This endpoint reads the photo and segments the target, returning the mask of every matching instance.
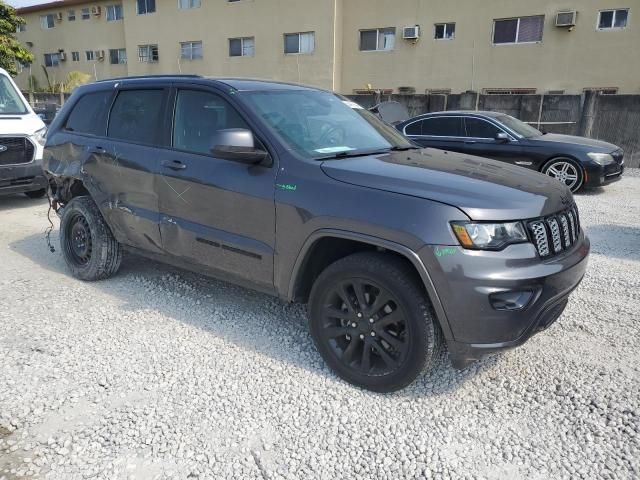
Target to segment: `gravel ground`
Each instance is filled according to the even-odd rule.
[[[46,203],[17,196],[0,200],[0,479],[31,478],[64,479],[315,479],[484,478],[488,479],[639,478],[640,466],[640,172],[632,171],[618,184],[577,196],[584,224],[594,244],[588,274],[559,322],[518,349],[490,357],[459,373],[445,362],[434,373],[399,393],[384,395],[359,390],[335,378],[322,363],[306,330],[304,307],[286,305],[268,296],[129,256],[117,278],[93,284],[73,280],[66,272],[60,252],[50,253],[45,244]]]

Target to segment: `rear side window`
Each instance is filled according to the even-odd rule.
[[[103,136],[106,130],[106,122],[107,114],[111,97],[111,91],[101,91],[99,92],[89,93],[80,98],[73,108],[67,120],[65,129],[69,131],[94,135]]]
[[[408,135],[413,135],[415,136],[422,135],[422,127],[423,121],[418,121],[408,125],[405,129],[405,134]]]
[[[461,117],[438,117],[424,120],[422,124],[422,135],[446,137],[460,137],[464,136],[464,129]]]
[[[490,123],[484,120],[476,118],[466,118],[465,121],[466,129],[466,133],[468,137],[478,138],[495,139],[497,133],[501,132],[502,130]]]
[[[124,90],[119,93],[114,103],[109,119],[108,134],[111,138],[146,144],[158,144],[161,130],[164,102],[166,97],[164,89],[149,89],[147,90]]]

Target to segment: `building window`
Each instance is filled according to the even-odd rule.
[[[180,42],[181,52],[181,58],[190,60],[201,59],[203,58],[203,50],[202,41],[196,41],[192,42]]]
[[[141,15],[146,14],[153,13],[156,11],[156,7],[155,0],[136,0],[137,14]]]
[[[532,95],[537,93],[537,90],[534,88],[483,88],[483,93],[487,95]]]
[[[361,30],[360,33],[360,51],[390,51],[394,49],[395,45],[396,28],[384,28],[383,29]]]
[[[44,54],[45,60],[45,66],[48,67],[54,67],[59,65],[60,59],[60,54],[58,53],[46,53],[48,54]]]
[[[255,42],[254,37],[246,37],[242,38],[235,38],[229,39],[229,56],[234,57],[244,56],[251,57],[255,56]]]
[[[201,0],[178,0],[178,8],[181,9],[189,9],[200,8],[201,6]]]
[[[80,55],[78,51],[73,51],[72,54],[72,61],[77,62],[80,60]]]
[[[81,12],[81,16],[82,20],[86,20],[90,19],[90,9],[88,8],[82,8]]]
[[[92,61],[95,59],[95,55],[94,51],[90,50],[89,51],[85,51],[86,61]]]
[[[456,23],[444,23],[442,24],[435,24],[435,32],[434,39],[449,40],[455,38],[455,29]]]
[[[115,21],[123,19],[123,8],[121,4],[115,4],[113,5],[108,5],[106,8],[106,17],[107,21]]]
[[[23,32],[27,31],[26,30],[26,24],[18,24],[16,28],[16,33]]]
[[[533,43],[542,41],[544,25],[544,15],[532,16],[508,19],[494,20],[493,44]]]
[[[122,48],[120,49],[109,49],[110,63],[113,64],[127,64],[127,56],[126,49]]]
[[[314,52],[315,48],[315,32],[307,32],[303,33],[284,34],[284,38],[285,43],[284,48],[285,54],[309,54]]]
[[[68,10],[67,15],[68,22],[69,21],[76,21],[75,10]]]
[[[41,15],[40,18],[41,27],[44,29],[50,29],[54,28],[55,24],[54,15],[52,14],[49,14],[45,15]]]
[[[158,49],[158,45],[138,45],[138,57],[140,62],[145,63],[153,63],[158,62],[159,58]]]
[[[598,26],[598,30],[622,29],[627,27],[629,11],[629,9],[618,9],[616,10],[604,10],[599,12]]]

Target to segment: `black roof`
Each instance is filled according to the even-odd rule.
[[[205,77],[197,75],[167,74],[163,75],[133,76],[112,78],[98,81],[97,84],[113,84],[123,82],[127,83],[131,82],[142,83],[150,82],[160,80],[174,81],[179,82],[187,80],[196,83],[203,84],[224,85],[238,91],[255,91],[278,90],[320,90],[312,87],[297,84],[256,79],[238,78],[223,78]]]

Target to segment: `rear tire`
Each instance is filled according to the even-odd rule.
[[[96,205],[90,197],[82,196],[73,198],[65,207],[60,224],[60,243],[63,254],[68,267],[74,277],[88,281],[105,279],[115,274],[119,269],[122,257],[122,250],[120,245],[115,239]]]
[[[414,381],[423,370],[432,368],[441,358],[443,342],[441,331],[433,315],[430,302],[415,271],[401,259],[389,254],[364,252],[351,255],[335,262],[324,270],[313,285],[309,302],[309,319],[312,338],[323,359],[338,376],[355,385],[377,392],[390,392],[402,389]]]
[[[582,167],[579,163],[572,159],[564,157],[559,157],[551,160],[542,168],[542,173],[558,180],[565,184],[571,191],[575,193],[583,186],[584,180],[584,172]]]
[[[24,192],[26,196],[32,199],[39,199],[44,197],[46,193],[46,189],[41,189],[39,190]]]

